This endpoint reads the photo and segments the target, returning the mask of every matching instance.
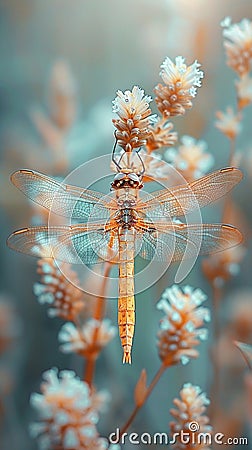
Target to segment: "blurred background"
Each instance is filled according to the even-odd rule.
[[[64,177],[80,164],[96,156],[110,153],[113,146],[112,103],[118,89],[131,89],[133,85],[140,85],[148,95],[153,95],[152,89],[159,81],[159,67],[165,57],[185,56],[189,65],[197,58],[206,74],[193,107],[184,117],[174,119],[174,125],[180,136],[187,134],[208,143],[208,152],[214,156],[214,169],[227,166],[229,157],[229,142],[214,126],[216,111],[225,109],[227,105],[235,105],[234,72],[226,66],[220,23],[225,16],[231,16],[235,23],[245,17],[252,18],[251,0],[213,0],[209,2],[202,0],[140,0],[136,1],[62,0],[0,0],[0,46],[1,50],[0,97],[1,122],[0,126],[1,160],[0,172],[1,244],[0,339],[4,342],[0,357],[0,419],[2,427],[0,442],[0,450],[33,450],[38,446],[28,435],[28,425],[35,417],[29,403],[30,393],[39,390],[42,372],[54,366],[74,369],[82,377],[83,361],[77,356],[68,356],[59,352],[57,336],[62,320],[48,318],[45,307],[39,305],[33,292],[33,285],[39,278],[36,272],[36,260],[13,252],[6,247],[6,238],[13,230],[42,220],[38,212],[19,191],[10,184],[9,175],[18,168],[30,168],[51,175]],[[125,421],[132,409],[133,390],[142,368],[146,368],[149,381],[160,364],[155,343],[160,314],[154,307],[163,290],[174,282],[172,268],[156,285],[137,297],[137,322],[132,366],[122,366],[119,338],[113,340],[98,359],[95,382],[98,389],[106,389],[113,395],[108,411],[102,416],[98,427],[102,436],[106,436]],[[221,305],[222,352],[218,361],[222,368],[222,407],[216,404],[213,420],[218,431],[246,436],[251,432],[248,419],[243,376],[245,365],[239,353],[225,346],[229,338],[252,344],[252,318],[251,245],[247,239],[247,252],[240,264],[239,274],[227,283]],[[169,410],[183,383],[188,382],[198,385],[210,395],[212,380],[212,373],[210,353],[211,340],[200,345],[200,358],[184,367],[178,365],[167,372],[134,423],[134,431],[168,431]],[[244,183],[235,190],[236,220],[249,238],[252,222],[251,190],[252,182],[251,106],[244,112],[243,129],[237,143],[240,154],[240,165],[245,173]],[[209,295],[208,306],[212,307],[212,291],[202,272],[200,259],[184,283],[200,288]],[[203,211],[203,220],[218,222],[221,215],[219,206]],[[116,325],[116,301],[108,302],[107,314]]]

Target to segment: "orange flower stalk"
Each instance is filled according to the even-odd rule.
[[[173,446],[176,450],[181,450],[185,448],[191,450],[208,449],[210,450],[208,446],[211,439],[210,435],[212,428],[209,424],[209,419],[206,415],[206,406],[208,406],[210,402],[206,396],[198,386],[194,386],[189,383],[184,385],[180,392],[180,398],[175,398],[173,402],[177,409],[171,409],[170,412],[175,420],[170,423],[170,427],[172,435],[176,434],[176,442]],[[187,433],[188,439],[188,443],[185,445],[182,432]],[[200,437],[200,433],[207,433],[206,439],[205,441]]]
[[[190,109],[192,106],[192,101],[197,93],[197,87],[201,87],[201,80],[204,76],[203,71],[199,70],[200,65],[196,60],[192,65],[187,66],[183,57],[179,56],[175,58],[175,65],[171,59],[167,57],[162,64],[160,74],[163,80],[164,84],[158,84],[154,89],[156,96],[155,100],[158,108],[163,117],[167,118],[172,116],[176,116],[185,114],[186,109]]]

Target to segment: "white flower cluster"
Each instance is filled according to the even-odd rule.
[[[185,176],[186,180],[190,181],[194,179],[197,179],[207,173],[212,166],[214,162],[214,158],[211,154],[207,152],[207,143],[202,140],[197,141],[196,139],[187,135],[181,136],[181,145],[176,149],[172,148],[168,149],[165,153],[165,157],[168,161],[170,163]]]
[[[161,69],[160,75],[166,85],[173,85],[175,82],[177,88],[182,88],[185,92],[190,94],[191,97],[195,97],[197,93],[197,87],[201,87],[201,80],[204,76],[203,71],[199,70],[200,64],[195,60],[193,64],[188,67],[185,63],[185,59],[181,56],[175,57],[175,65],[173,62],[168,56],[161,65]]]
[[[212,430],[212,426],[209,423],[209,419],[206,413],[206,408],[210,403],[210,402],[206,395],[199,386],[195,386],[190,383],[185,383],[181,389],[179,398],[175,398],[173,402],[176,408],[171,409],[170,412],[174,419],[170,424],[171,432],[172,434],[179,433],[178,437],[182,431],[187,432],[193,432],[195,439],[198,433],[206,433],[211,434]],[[209,450],[208,442],[199,441],[197,441],[202,443],[198,446],[191,445],[190,448],[197,448]],[[174,447],[178,450],[184,449],[185,445],[179,436]]]
[[[166,289],[156,307],[163,311],[165,315],[161,322],[158,337],[159,356],[164,363],[168,365],[177,364],[180,360],[183,364],[187,364],[191,358],[196,358],[198,354],[194,347],[199,344],[199,340],[203,340],[207,339],[208,333],[207,329],[202,327],[203,324],[210,321],[210,310],[201,306],[203,302],[207,299],[206,295],[199,289],[195,289],[189,286],[180,289],[176,284],[171,287]]]
[[[116,327],[112,326],[109,320],[105,319],[100,322],[94,319],[89,319],[83,326],[78,328],[73,323],[69,322],[63,325],[59,333],[58,339],[61,344],[60,348],[62,352],[67,353],[74,352],[82,354],[95,350],[94,348],[101,350],[116,334]],[[98,333],[94,342],[94,333]]]
[[[131,92],[129,89],[124,92],[120,90],[117,91],[117,97],[112,101],[113,107],[112,109],[114,113],[118,114],[120,118],[127,119],[132,114],[136,119],[140,120],[146,117],[145,115],[149,108],[149,104],[152,100],[151,96],[145,95],[144,90],[138,87],[139,86],[134,86]]]
[[[241,50],[246,42],[252,41],[252,23],[249,19],[245,18],[238,23],[232,24],[232,20],[231,17],[227,17],[220,23],[223,28],[223,36],[228,39],[230,42],[229,44],[226,40],[225,45],[228,49],[232,45],[231,43],[236,44]]]
[[[74,320],[80,312],[84,308],[83,295],[82,291],[80,290],[67,280],[53,259],[42,258],[38,260],[38,272],[41,277],[41,282],[36,282],[34,285],[34,293],[37,297],[40,304],[49,304],[48,313],[49,317],[61,317],[67,320]],[[67,273],[70,279],[77,284],[78,281],[76,273],[72,270],[70,265],[64,262],[64,272]]]
[[[101,450],[108,448],[108,444],[106,440],[99,437],[96,426],[98,420],[97,407],[100,403],[96,401],[96,394],[92,394],[87,384],[79,379],[73,371],[65,370],[58,373],[58,369],[54,368],[47,371],[43,374],[44,381],[41,385],[42,394],[34,393],[31,396],[31,404],[36,409],[39,416],[39,421],[32,424],[30,429],[32,437],[38,438],[39,449],[44,450],[53,448],[60,446],[65,449],[78,450],[90,449]]]
[[[244,18],[238,23],[232,24],[231,17],[227,17],[221,22],[221,26],[225,29],[223,29],[224,45],[226,51],[227,59],[227,63],[231,68],[237,72],[239,76],[243,76],[249,73],[251,69],[252,55],[252,23],[250,19]]]

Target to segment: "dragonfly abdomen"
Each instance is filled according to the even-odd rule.
[[[119,258],[120,262],[119,267],[119,287],[118,310],[118,323],[121,342],[124,352],[123,359],[123,363],[131,363],[131,351],[133,339],[135,322],[135,311],[134,288],[134,229],[127,229],[121,228],[119,235]]]

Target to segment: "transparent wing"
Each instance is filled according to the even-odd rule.
[[[151,195],[147,196],[139,201],[136,209],[145,213],[147,217],[154,220],[165,216],[178,217],[183,215],[196,209],[207,205],[215,201],[223,196],[231,190],[242,178],[242,173],[239,169],[233,168],[225,168],[205,176],[191,183],[167,189],[163,189],[159,191],[155,192]]]
[[[229,225],[219,224],[189,225],[172,223],[167,225],[163,223],[159,224],[155,223],[156,231],[147,231],[143,233],[143,243],[139,255],[146,259],[152,259],[160,261],[172,260],[173,261],[180,261],[185,255],[187,259],[196,255],[198,251],[200,241],[201,243],[199,254],[204,255],[213,253],[225,250],[239,244],[242,240],[242,235],[236,228]],[[149,224],[149,226],[153,228],[153,224]]]
[[[116,209],[116,201],[111,197],[106,196],[106,201],[101,199],[105,198],[104,194],[74,186],[64,184],[42,174],[31,170],[20,170],[13,173],[11,177],[11,182],[28,197],[35,202],[59,215],[75,219],[87,219],[93,211],[94,205],[96,205],[96,217],[103,219],[108,218],[110,209]]]
[[[9,247],[19,252],[38,257],[52,257],[58,260],[74,264],[82,264],[80,263],[93,264],[106,260],[113,261],[116,259],[118,252],[118,235],[110,230],[106,231],[95,226],[83,224],[77,225],[48,228],[44,226],[34,227],[22,229],[15,232],[8,238],[7,243]]]

